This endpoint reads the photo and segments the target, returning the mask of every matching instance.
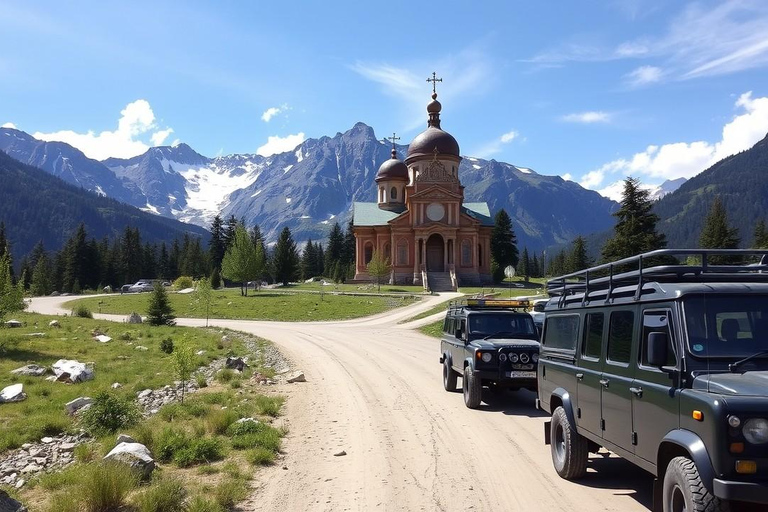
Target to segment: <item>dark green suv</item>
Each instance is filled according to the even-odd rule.
[[[529,306],[527,301],[488,299],[468,299],[450,305],[444,320],[440,362],[443,366],[443,384],[446,391],[456,391],[457,378],[461,375],[465,406],[475,409],[480,405],[483,386],[498,390],[508,389],[517,390],[523,388],[536,391],[536,371],[539,348],[537,330],[530,314],[524,311]]]
[[[659,250],[550,280],[547,287],[552,299],[547,303],[538,373],[538,406],[552,415],[545,427],[545,442],[551,445],[552,461],[559,476],[575,480],[585,474],[590,453],[603,446],[656,476],[654,487],[654,510],[668,512],[729,510],[732,501],[768,505],[768,265],[756,264],[768,251],[738,250]]]

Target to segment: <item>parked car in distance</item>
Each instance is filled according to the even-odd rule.
[[[748,502],[768,511],[768,308],[768,266],[726,263],[761,258],[767,250],[671,249],[647,253],[549,280],[546,287],[553,299],[547,304],[538,372],[538,407],[552,415],[545,425],[545,443],[550,445],[554,468],[561,477],[570,480],[585,476],[589,453],[606,448],[654,475],[653,510],[660,512],[702,511],[711,512],[731,510],[733,502]],[[649,261],[658,262],[648,269],[644,264]]]
[[[129,287],[128,292],[133,293],[138,293],[142,292],[151,291],[154,289],[154,284],[153,280],[139,280],[134,284]]]
[[[467,299],[450,304],[444,320],[440,362],[443,366],[443,383],[446,391],[456,391],[457,377],[462,376],[462,387],[465,405],[473,409],[479,407],[483,387],[498,390],[508,389],[517,390],[524,388],[536,391],[536,368],[539,355],[538,333],[531,317],[525,310],[529,305],[527,301],[495,299]]]
[[[541,333],[541,329],[542,331],[545,315],[545,308],[550,299],[548,298],[544,298],[533,301],[533,307],[530,314],[533,319],[534,323]]]

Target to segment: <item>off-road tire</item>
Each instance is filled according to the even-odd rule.
[[[574,426],[570,424],[566,412],[562,406],[558,406],[552,414],[550,429],[551,451],[553,465],[559,476],[567,480],[573,480],[583,477],[586,473],[588,458],[588,440],[576,432]]]
[[[466,406],[471,409],[475,409],[479,407],[481,400],[482,385],[481,380],[473,375],[471,367],[469,365],[465,366],[462,381],[464,402]]]
[[[686,457],[682,456],[672,459],[667,467],[663,482],[663,512],[677,512],[684,510],[691,512],[730,512],[730,506],[728,502],[719,499],[709,492],[702,482],[697,468],[694,462]]]
[[[450,361],[445,357],[443,364],[443,381],[444,389],[449,392],[455,392],[457,389],[457,379],[459,375],[451,366]]]

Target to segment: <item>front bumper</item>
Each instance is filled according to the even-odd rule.
[[[508,377],[507,372],[496,369],[493,370],[477,369],[473,371],[473,375],[483,380],[491,381],[495,383],[499,386],[506,387],[535,388],[537,384],[537,377]],[[528,370],[535,374],[536,374],[536,369]]]
[[[714,495],[721,499],[747,502],[763,504],[768,504],[768,482],[743,482],[731,481],[715,478],[713,481],[713,491]]]

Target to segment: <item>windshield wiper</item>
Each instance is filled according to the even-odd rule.
[[[494,333],[484,337],[483,340],[487,340],[491,338],[496,338],[502,335],[506,334],[516,336],[517,334],[516,332],[506,331],[500,331],[495,333]]]
[[[768,355],[768,350],[764,350],[758,352],[738,361],[729,364],[729,371],[733,372],[742,364],[747,362],[755,358],[764,356]]]

